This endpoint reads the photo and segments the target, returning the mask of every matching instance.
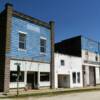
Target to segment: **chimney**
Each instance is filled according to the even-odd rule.
[[[6,3],[5,6],[5,8],[12,8],[14,6],[12,4],[8,3]]]

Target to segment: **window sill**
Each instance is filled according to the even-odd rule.
[[[18,51],[22,51],[26,52],[28,50],[24,49],[20,49],[19,47]]]
[[[47,82],[51,82],[49,81],[39,81],[42,83]]]
[[[42,55],[46,56],[46,53],[44,53],[40,52],[40,55]]]
[[[12,83],[18,83],[16,81],[14,82],[9,82]],[[19,81],[19,83],[24,83],[24,81],[22,82]]]

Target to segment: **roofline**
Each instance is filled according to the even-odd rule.
[[[17,11],[13,9],[13,5],[9,3],[6,3],[5,5],[5,9],[1,12],[0,13],[0,14],[4,12],[6,12],[4,11],[8,8],[6,7],[11,7],[12,9],[12,18],[14,16],[22,19],[23,20],[29,21],[30,22],[34,24],[36,24],[40,26],[46,27],[46,28],[50,29],[50,22],[54,22],[52,21],[48,22],[48,23],[38,19],[25,14],[21,12]]]
[[[38,19],[34,18],[23,13],[17,11],[13,11],[13,16],[18,17],[24,20],[26,20],[30,22],[38,25],[43,26],[49,29],[50,29],[50,27],[49,23],[47,23]]]
[[[100,46],[100,42],[90,38],[83,35],[80,36],[83,37],[91,41],[98,43]]]
[[[62,53],[56,52],[53,53],[56,54],[57,54],[66,56],[78,58],[82,58],[81,57],[72,55]]]
[[[66,39],[60,41],[54,44],[62,43],[64,41],[72,39],[79,37],[81,37],[81,35],[77,35],[77,36],[70,37]]]
[[[60,43],[64,41],[68,40],[79,37],[83,37],[94,42],[98,43],[100,46],[100,42],[87,37],[83,35],[78,35],[76,36],[74,36],[60,41],[61,42],[54,43],[56,44]]]

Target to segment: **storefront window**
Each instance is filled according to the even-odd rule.
[[[17,71],[11,71],[10,74],[10,82],[17,82]],[[19,82],[24,82],[24,72],[22,72],[20,73]]]
[[[49,73],[47,72],[41,72],[40,75],[40,81],[49,81]]]

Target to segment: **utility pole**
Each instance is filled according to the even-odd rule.
[[[20,72],[20,63],[15,63],[16,66],[17,64],[17,96],[19,96],[19,78],[21,73]]]
[[[100,43],[98,41],[98,51],[99,57],[98,55],[99,59],[99,75],[100,73]]]

